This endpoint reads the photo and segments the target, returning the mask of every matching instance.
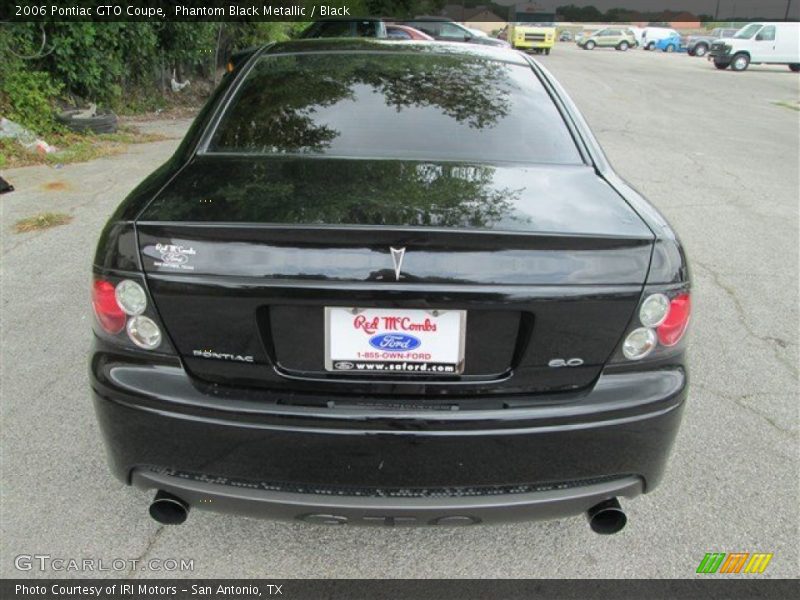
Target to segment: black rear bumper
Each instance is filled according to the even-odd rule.
[[[95,406],[115,476],[143,488],[164,489],[198,508],[312,521],[375,524],[444,524],[561,517],[581,513],[598,502],[616,496],[630,497],[652,490],[660,481],[679,422],[688,382],[683,367],[602,375],[591,391],[568,396],[554,395],[527,407],[496,410],[440,410],[381,408],[378,397],[371,406],[299,406],[296,397],[262,391],[204,386],[191,381],[175,359],[158,363],[98,348],[92,357],[91,370]]]
[[[215,482],[209,478],[184,474],[157,472],[146,469],[135,469],[132,476],[133,484],[142,489],[160,489],[177,496],[189,505],[224,512],[277,519],[294,519],[317,524],[345,524],[399,526],[428,525],[459,525],[555,518],[580,514],[603,501],[618,496],[633,497],[642,493],[643,483],[639,477],[631,476],[569,487],[545,486],[538,490],[505,493],[402,496],[350,495],[322,493],[302,493]]]

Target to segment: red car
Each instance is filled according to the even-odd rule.
[[[386,24],[387,37],[391,39],[414,40],[424,40],[431,41],[435,39],[427,34],[419,30],[409,26],[396,24]]]

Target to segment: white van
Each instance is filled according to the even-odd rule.
[[[743,27],[730,38],[724,38],[713,42],[708,57],[718,69],[724,69],[730,66],[732,70],[743,71],[751,64],[787,64],[792,71],[800,72],[800,22],[772,22],[770,23],[752,23]]]
[[[640,27],[629,25],[624,25],[624,28],[630,30],[634,34],[636,41],[636,45],[637,47],[641,46],[643,33],[644,33],[644,29]]]
[[[674,29],[666,27],[648,26],[643,29],[641,33],[640,44],[644,50],[653,50],[657,41],[670,37],[674,35],[679,35],[677,31]]]

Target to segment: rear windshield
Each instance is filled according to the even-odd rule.
[[[332,157],[436,160],[503,161],[534,163],[581,164],[580,154],[558,110],[529,66],[499,62],[480,57],[376,52],[372,53],[275,55],[262,57],[247,76],[220,121],[208,145],[206,152],[269,155],[306,154]]]

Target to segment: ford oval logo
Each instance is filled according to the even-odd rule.
[[[372,347],[379,350],[401,352],[413,350],[417,348],[421,345],[421,341],[417,338],[410,335],[399,333],[381,333],[370,338],[369,343]]]

